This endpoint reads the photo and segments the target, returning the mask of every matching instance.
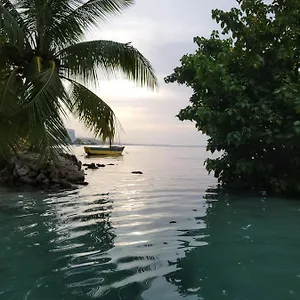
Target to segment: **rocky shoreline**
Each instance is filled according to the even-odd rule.
[[[48,188],[59,188],[68,189],[74,187],[74,185],[85,185],[89,184],[85,180],[85,174],[82,168],[82,163],[73,155],[62,153],[60,154],[56,163],[41,163],[36,154],[31,153],[28,153],[13,157],[9,161],[0,171],[0,183],[5,184],[22,185],[22,184]]]
[[[21,185],[34,186],[38,188],[55,189],[70,189],[78,187],[80,185],[89,185],[85,180],[85,170],[95,170],[109,166],[114,166],[114,163],[105,164],[93,163],[83,163],[77,159],[75,155],[64,153],[59,154],[58,160],[55,163],[51,162],[45,163],[41,162],[36,154],[32,153],[28,153],[12,157],[4,166],[0,167],[0,185],[20,186]],[[130,173],[135,174],[142,175],[143,171],[133,171]]]

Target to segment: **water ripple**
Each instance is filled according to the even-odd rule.
[[[215,180],[207,176],[201,162],[203,153],[197,148],[189,150],[180,147],[178,151],[169,152],[164,148],[140,148],[136,147],[131,154],[119,159],[106,159],[105,163],[113,162],[117,165],[87,174],[90,185],[71,192],[46,194],[32,191],[3,192],[0,204],[0,299],[57,300],[90,299],[113,300],[125,299],[136,300],[160,299],[164,300],[191,299],[268,299],[257,294],[255,290],[265,290],[262,284],[265,277],[274,277],[274,281],[285,287],[280,290],[276,283],[272,288],[279,295],[276,299],[293,299],[289,291],[296,297],[300,271],[299,267],[289,261],[288,257],[298,258],[299,240],[297,236],[300,227],[299,206],[284,207],[290,217],[286,223],[281,207],[274,209],[263,200],[247,206],[240,205],[238,201],[229,201],[225,194],[225,201],[217,201],[215,190],[205,192]],[[143,169],[144,176],[134,176],[130,173],[135,169]],[[182,151],[188,151],[189,159],[184,159]],[[184,168],[177,165],[178,159],[186,164]],[[249,290],[248,298],[244,297],[243,290]],[[153,155],[154,150],[156,160],[149,160]],[[277,260],[270,260],[269,253]],[[289,249],[284,248],[286,244],[291,244]],[[285,258],[280,253],[289,253]]]

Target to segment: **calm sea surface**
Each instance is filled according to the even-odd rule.
[[[216,181],[204,171],[203,162],[207,154],[204,148],[148,147],[127,146],[123,158],[93,159],[94,163],[116,163],[103,169],[86,171],[90,185],[75,191],[53,194],[45,192],[19,190],[14,192],[1,188],[0,193],[0,300],[80,300],[90,299],[113,300],[117,299],[172,300],[182,299],[193,300],[199,299],[210,300],[226,299],[235,300],[275,300],[300,299],[300,201],[224,195],[220,196],[210,189]],[[82,147],[73,150],[84,161]],[[142,170],[144,175],[132,175],[132,170]]]

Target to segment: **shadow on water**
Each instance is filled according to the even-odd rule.
[[[176,265],[178,269],[164,278],[175,286],[182,297],[197,296],[193,299],[215,300],[222,299],[250,300],[265,299],[299,299],[300,295],[300,230],[300,203],[284,199],[232,196],[216,194],[210,192],[205,196],[208,206],[206,215],[201,218],[206,225],[201,231],[203,245],[186,252],[185,257],[178,259]]]

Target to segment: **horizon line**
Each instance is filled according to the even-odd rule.
[[[125,145],[130,146],[130,145],[135,146],[160,146],[177,147],[206,147],[206,144],[169,144],[151,143],[139,143],[126,142],[122,143],[118,143],[121,145]],[[96,140],[93,138],[78,137],[78,139],[83,139],[92,140]],[[103,144],[101,145],[106,145],[107,143]]]

